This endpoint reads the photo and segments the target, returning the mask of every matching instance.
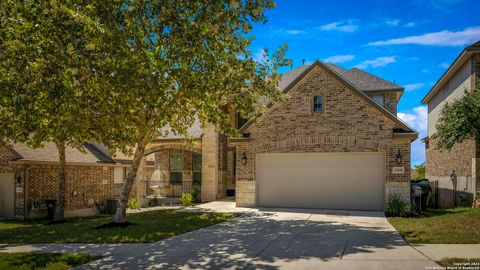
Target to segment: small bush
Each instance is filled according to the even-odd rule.
[[[408,211],[408,204],[401,195],[396,193],[391,193],[393,194],[390,194],[387,200],[387,211],[388,215],[393,216],[401,216],[405,215]]]
[[[160,200],[159,199],[155,197],[156,198],[151,199],[148,203],[147,206],[150,207],[160,206],[161,204]]]
[[[133,210],[136,209],[140,209],[140,206],[138,201],[134,198],[133,198],[128,201],[128,205],[129,209]]]
[[[195,184],[194,183],[192,192],[193,202],[196,203],[200,203],[201,201],[201,186],[199,184]]]
[[[193,204],[193,197],[191,193],[182,193],[181,199],[180,200],[184,206],[192,206]]]

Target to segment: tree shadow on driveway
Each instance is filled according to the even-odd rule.
[[[122,251],[89,264],[79,267],[79,269],[241,269],[319,268],[319,263],[326,262],[345,261],[360,265],[369,261],[381,260],[387,264],[391,261],[418,262],[428,262],[427,258],[413,250],[388,223],[385,218],[366,212],[364,217],[360,214],[348,215],[321,213],[315,213],[311,211],[298,212],[298,210],[277,210],[275,212],[259,211],[246,214],[239,218],[158,242]]]

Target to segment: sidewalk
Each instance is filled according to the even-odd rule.
[[[74,244],[70,243],[66,244],[40,244],[36,243],[34,244],[0,244],[0,253],[82,253],[94,255],[99,256],[104,256],[119,252],[124,252],[133,249],[137,249],[144,246],[151,245],[150,243],[140,244],[80,244],[82,243]]]
[[[464,258],[471,259],[476,258],[480,259],[480,244],[411,244],[412,247],[424,255],[431,259],[435,261],[439,261],[445,258]]]

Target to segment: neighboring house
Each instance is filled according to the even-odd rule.
[[[0,142],[0,217],[6,217],[29,218],[42,217],[46,215],[46,200],[57,199],[58,181],[58,151],[54,143],[47,143],[44,148],[32,149],[18,142],[10,147]],[[67,168],[65,216],[86,216],[98,213],[97,205],[104,205],[106,199],[118,196],[124,179],[126,169],[129,165],[129,160],[114,160],[103,146],[91,143],[86,143],[84,152],[68,146],[66,150]],[[137,188],[134,187],[133,196],[137,196]],[[140,194],[141,198],[145,194]]]
[[[239,129],[243,136],[238,138],[226,138],[212,124],[202,129],[198,123],[191,127],[189,136],[193,143],[189,143],[183,138],[176,136],[158,139],[147,147],[146,155],[155,154],[155,170],[150,178],[140,171],[138,181],[155,182],[160,196],[178,196],[174,190],[189,190],[193,183],[199,183],[203,201],[212,201],[233,193],[238,206],[265,206],[372,210],[383,210],[389,194],[398,193],[409,203],[410,185],[410,144],[419,134],[396,116],[398,103],[404,89],[394,84],[356,68],[346,70],[335,65],[317,61],[310,65],[303,65],[284,74],[278,88],[287,95],[282,102],[267,105],[268,109],[256,122],[246,122],[231,108],[232,126]]]
[[[459,99],[464,96],[465,92],[470,90],[480,83],[480,41],[464,49],[424,98],[421,103],[428,105],[428,136],[424,139],[426,151],[426,177],[433,182],[437,182],[438,188],[438,206],[442,208],[454,207],[453,192],[453,184],[450,177],[452,170],[455,170],[457,177],[457,205],[471,205],[476,190],[480,191],[480,184],[479,180],[480,172],[480,145],[473,140],[467,140],[454,146],[451,150],[439,150],[436,146],[436,140],[432,139],[432,135],[436,133],[436,125],[441,116],[442,110],[445,104]]]

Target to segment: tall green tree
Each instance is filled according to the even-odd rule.
[[[197,118],[204,124],[215,124],[223,133],[233,133],[225,108],[232,106],[246,118],[251,118],[259,110],[257,101],[262,95],[272,100],[278,98],[280,94],[276,87],[280,76],[278,72],[279,67],[289,65],[289,61],[285,59],[286,46],[282,46],[271,55],[266,52],[266,57],[259,61],[254,59],[249,48],[253,39],[251,32],[254,23],[266,23],[265,11],[274,7],[274,2],[269,0],[227,1],[192,1],[188,0],[164,1],[132,1],[124,1],[123,8],[115,12],[119,23],[128,38],[129,51],[119,58],[122,62],[110,65],[115,68],[113,79],[129,78],[122,85],[97,96],[103,102],[99,109],[108,109],[104,113],[110,116],[109,124],[123,129],[115,128],[112,133],[118,132],[111,143],[124,150],[131,146],[135,146],[133,163],[127,175],[114,219],[115,223],[125,223],[125,213],[129,196],[146,146],[153,138],[164,136],[164,126],[176,134],[184,134]]]
[[[451,149],[456,144],[468,139],[473,139],[480,143],[480,84],[475,89],[466,92],[465,96],[451,103],[446,104],[442,111],[439,121],[436,126],[437,131],[432,138],[438,139],[438,147],[442,149]]]
[[[415,180],[425,179],[426,173],[426,168],[425,163],[421,163],[414,166],[414,171],[412,179]]]
[[[105,65],[101,55],[112,56],[112,51],[101,54],[109,48],[113,38],[112,31],[114,13],[114,4],[103,5],[101,1],[58,1],[54,0],[36,1],[28,1],[4,0],[0,4],[0,139],[10,142],[17,141],[24,143],[33,148],[41,147],[47,142],[53,142],[57,146],[59,158],[59,175],[57,203],[53,221],[60,221],[64,219],[66,179],[66,163],[65,150],[68,146],[83,149],[82,144],[86,141],[98,141],[102,133],[101,126],[95,123],[101,115],[96,114],[97,100],[92,99],[101,88],[108,84],[109,80],[102,81],[103,76],[99,73]],[[103,25],[101,21],[108,21],[112,23]]]

